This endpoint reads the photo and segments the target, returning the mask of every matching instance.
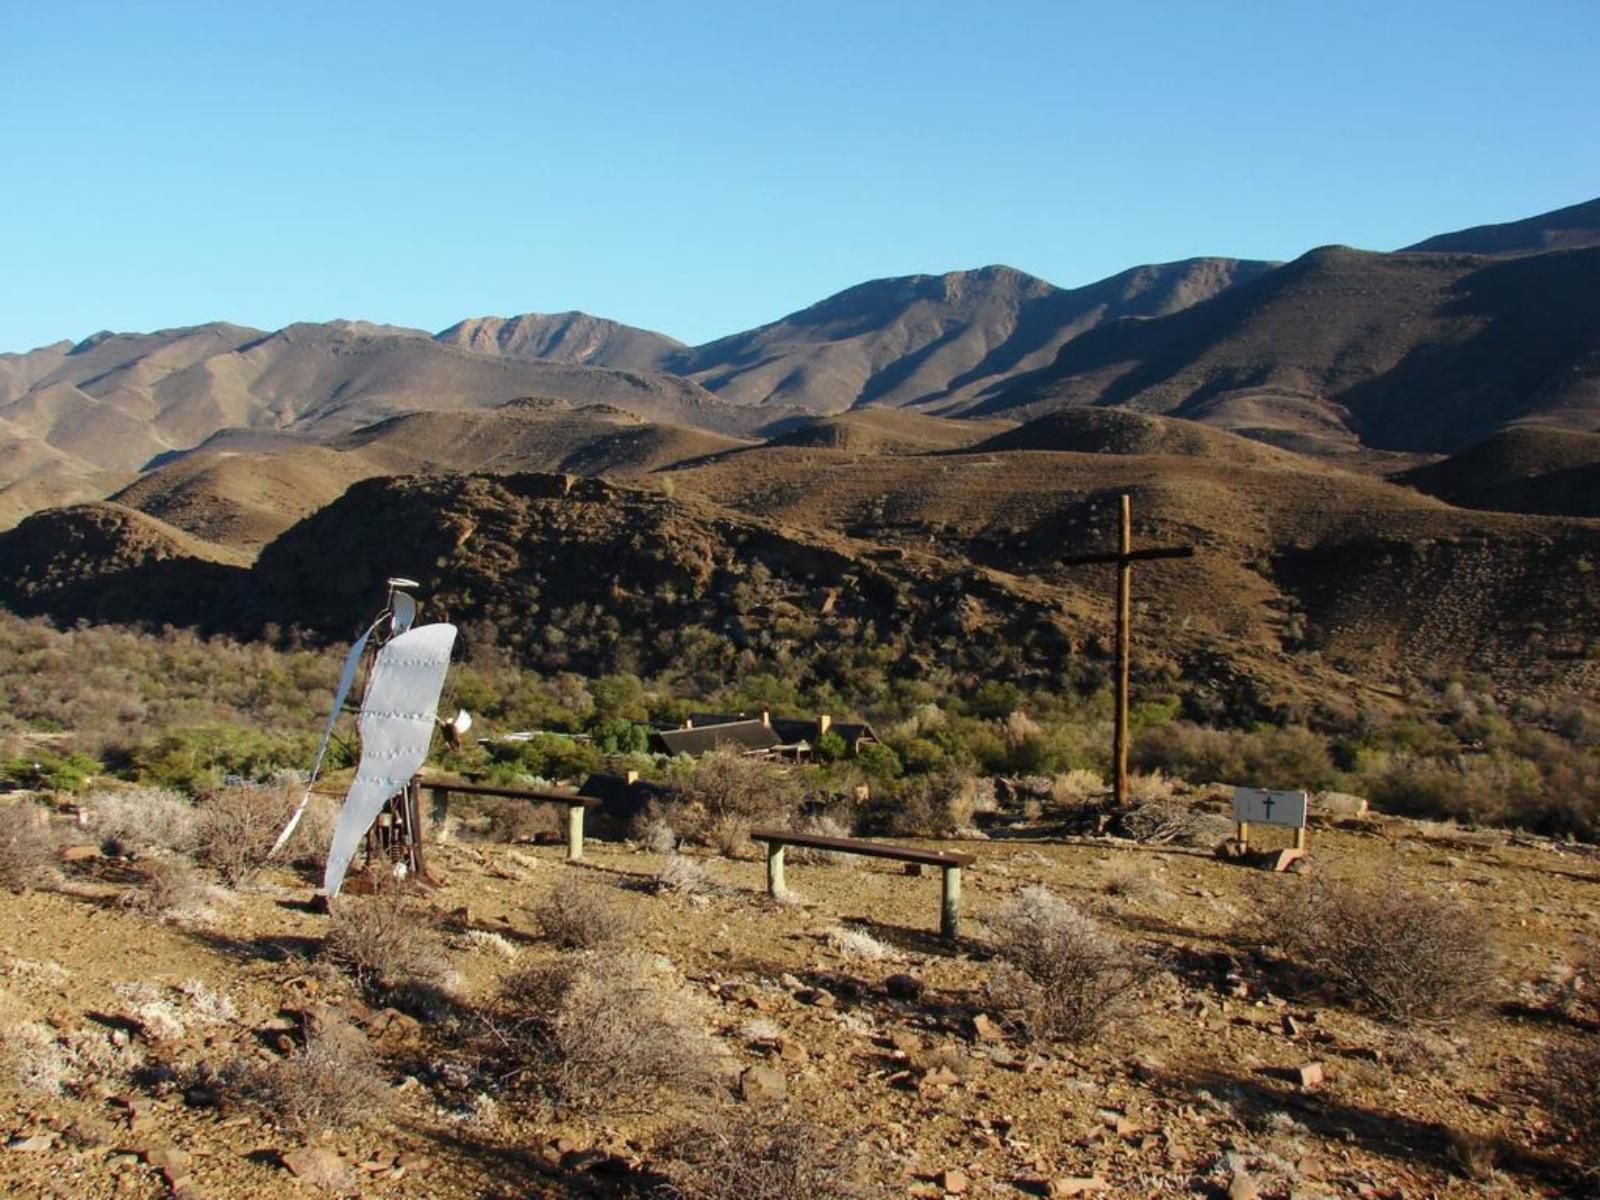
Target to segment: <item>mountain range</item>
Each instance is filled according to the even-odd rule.
[[[407,413],[486,411],[523,398],[619,410],[655,423],[742,439],[789,435],[816,416],[901,407],[931,415],[1029,418],[1060,407],[1113,406],[1181,416],[1309,453],[1357,458],[1448,454],[1505,428],[1534,424],[1588,432],[1600,425],[1600,199],[1533,218],[1440,235],[1393,254],[1325,247],[1284,265],[1209,257],[1140,267],[1070,290],[1005,266],[865,282],[770,324],[698,346],[582,313],[465,319],[437,334],[358,321],[300,324],[269,332],[222,323],[140,334],[103,333],[0,359],[0,528],[50,505],[109,496],[177,456],[323,445]]]

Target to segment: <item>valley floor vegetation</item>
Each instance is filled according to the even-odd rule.
[[[748,813],[729,810],[752,803],[726,794],[731,781],[699,778],[701,835],[737,837],[738,825],[794,808],[802,797],[843,797],[868,784],[873,801],[843,817],[864,832],[943,833],[970,823],[980,777],[1080,780],[1107,772],[1111,703],[1108,691],[1026,691],[1002,679],[958,677],[937,669],[908,678],[854,663],[769,663],[709,690],[689,676],[539,674],[510,665],[489,646],[453,669],[444,702],[469,709],[485,734],[540,730],[528,741],[474,743],[457,752],[439,750],[438,767],[497,782],[574,779],[609,765],[686,783],[692,767],[646,757],[647,720],[675,722],[699,710],[867,716],[883,740],[852,755],[837,736],[818,739],[818,764],[791,773]],[[144,631],[108,626],[64,629],[0,614],[0,785],[78,789],[99,774],[195,794],[305,769],[332,695],[337,655],[329,648],[203,638],[182,630]],[[1591,841],[1600,835],[1600,706],[1584,697],[1497,696],[1484,679],[1415,680],[1404,701],[1337,725],[1291,720],[1237,728],[1201,723],[1175,680],[1157,675],[1136,687],[1134,767],[1152,778],[1350,792],[1390,813],[1524,828]],[[329,766],[351,765],[351,746],[336,743]]]

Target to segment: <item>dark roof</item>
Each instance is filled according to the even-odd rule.
[[[759,718],[752,718],[748,713],[689,713],[687,724],[696,728],[719,726],[744,722]]]
[[[836,722],[830,726],[830,732],[835,732],[849,744],[853,744],[866,740],[875,742],[879,740],[871,726],[865,722]]]
[[[757,720],[746,720],[705,728],[684,729],[658,732],[653,735],[654,739],[663,746],[669,755],[685,754],[696,756],[710,752],[723,744],[729,744],[739,749],[749,751],[771,750],[783,743],[770,727]]]

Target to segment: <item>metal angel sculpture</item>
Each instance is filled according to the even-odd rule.
[[[357,770],[340,811],[326,861],[322,890],[330,899],[339,893],[352,860],[365,839],[371,850],[383,850],[413,873],[420,870],[418,790],[412,783],[427,757],[434,733],[441,727],[454,745],[472,724],[469,714],[460,710],[452,720],[442,723],[436,713],[458,630],[449,623],[414,625],[418,604],[406,589],[419,586],[410,579],[390,578],[385,608],[347,652],[332,708],[307,778],[304,796],[273,848],[274,855],[288,842],[305,811],[347,698],[366,665],[356,726],[361,748]]]

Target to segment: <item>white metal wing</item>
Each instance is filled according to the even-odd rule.
[[[338,894],[349,865],[366,832],[387,801],[400,792],[425,761],[435,727],[438,699],[444,683],[457,630],[453,625],[440,623],[415,627],[391,639],[377,655],[358,720],[362,751],[357,772],[339,816],[325,868],[324,888],[329,898]]]

